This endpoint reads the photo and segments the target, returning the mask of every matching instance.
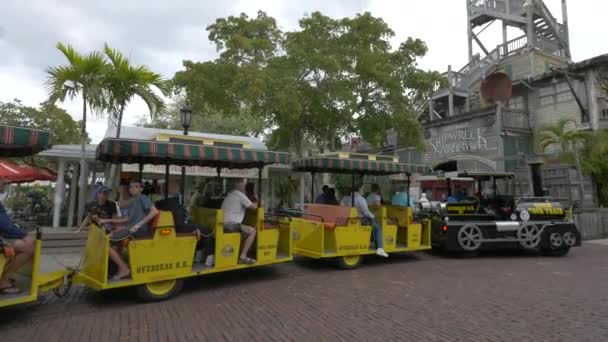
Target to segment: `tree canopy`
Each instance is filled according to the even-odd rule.
[[[604,207],[608,206],[608,131],[605,130],[596,132],[588,136],[581,158],[583,171],[593,176],[597,189],[599,203]]]
[[[53,144],[77,144],[81,142],[80,137],[80,123],[74,120],[65,110],[50,103],[44,103],[38,108],[27,106],[23,104],[20,100],[14,99],[13,101],[7,102],[0,102],[0,124],[38,129],[52,131]],[[90,141],[87,136],[87,140]]]
[[[245,117],[229,116],[225,116],[221,114],[212,112],[207,108],[203,108],[203,112],[197,111],[193,114],[191,125],[189,129],[193,131],[232,135],[258,135],[263,129],[263,122],[250,116]],[[181,122],[181,115],[180,111],[186,102],[185,96],[177,96],[158,114],[151,118],[141,116],[136,125],[143,127],[179,130],[183,129]]]
[[[300,152],[305,143],[312,143],[322,149],[338,149],[340,141],[358,135],[374,146],[382,146],[387,130],[394,129],[399,133],[399,143],[403,146],[422,146],[421,130],[414,112],[443,78],[439,73],[422,71],[416,61],[427,53],[427,48],[423,41],[410,38],[394,49],[389,42],[396,35],[383,20],[366,13],[350,18],[335,19],[316,12],[299,20],[299,30],[285,32],[278,28],[275,19],[261,11],[253,19],[244,14],[217,19],[214,24],[207,27],[210,41],[216,45],[220,57],[212,61],[202,62],[184,61],[184,70],[175,74],[174,81],[176,86],[185,90],[195,112],[237,119],[239,121],[261,123],[254,133],[265,133],[271,146],[275,148],[293,148]]]

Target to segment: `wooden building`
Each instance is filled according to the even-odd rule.
[[[571,119],[572,129],[595,130],[608,128],[608,96],[600,84],[601,75],[608,74],[608,54],[577,63],[571,61],[566,0],[561,0],[562,20],[556,19],[542,0],[467,0],[469,64],[456,71],[448,66],[448,88],[438,89],[428,101],[428,107],[419,109],[419,118],[424,128],[426,151],[421,158],[432,168],[447,171],[509,171],[518,173],[521,182],[527,184],[526,162],[530,157],[545,154],[536,147],[535,136],[542,129],[564,119]],[[548,151],[549,162],[544,167],[547,188],[552,195],[580,202],[579,179],[570,166],[552,162],[550,156],[553,151]],[[508,103],[501,105],[486,102],[480,95],[482,81],[489,75],[496,72],[503,72],[513,80],[513,96]],[[492,23],[502,25],[502,43],[492,49],[479,37],[479,32]],[[584,201],[590,206],[595,200],[591,179],[584,180]],[[509,40],[508,27],[515,28],[522,34]],[[473,54],[474,43],[478,46],[479,54]]]

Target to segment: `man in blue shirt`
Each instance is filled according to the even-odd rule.
[[[407,188],[406,186],[402,186],[397,193],[393,196],[392,201],[392,205],[396,206],[405,207],[409,207],[407,206],[413,207],[413,203],[411,202],[409,198],[409,194],[407,192]]]
[[[24,232],[16,225],[13,222],[7,214],[4,206],[0,203],[0,238],[9,240],[13,240],[12,245],[15,251],[15,255],[12,261],[5,269],[0,280],[0,294],[15,294],[21,292],[15,285],[13,279],[9,276],[30,260],[34,254],[35,246],[35,241],[33,237],[28,235]]]

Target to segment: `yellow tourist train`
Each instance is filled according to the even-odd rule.
[[[26,292],[16,295],[0,295],[0,308],[35,301],[40,292],[55,289],[57,293],[65,292],[72,284],[81,284],[98,291],[121,288],[135,288],[138,299],[150,301],[167,299],[181,292],[185,278],[204,276],[208,274],[269,265],[292,261],[294,256],[333,260],[342,269],[358,268],[365,256],[376,254],[386,257],[392,254],[428,250],[432,248],[432,216],[415,216],[410,206],[380,205],[370,209],[374,213],[363,218],[358,190],[365,176],[406,175],[408,202],[410,173],[427,171],[421,167],[399,163],[397,157],[343,152],[335,154],[304,158],[292,161],[288,153],[237,147],[163,141],[106,138],[97,146],[96,159],[101,162],[113,164],[140,164],[140,173],[145,164],[166,165],[166,180],[170,165],[211,167],[217,169],[219,178],[222,169],[258,169],[258,198],[261,199],[261,181],[263,168],[272,164],[290,165],[293,174],[312,173],[310,200],[315,203],[314,178],[318,173],[351,174],[351,190],[341,205],[334,204],[303,203],[304,195],[300,194],[300,208],[272,214],[265,213],[258,199],[257,208],[248,209],[241,222],[255,233],[256,238],[250,251],[254,261],[242,255],[243,239],[241,232],[226,229],[225,215],[221,207],[196,207],[191,210],[191,224],[183,225],[176,218],[178,214],[170,208],[161,208],[149,225],[149,234],[142,238],[128,237],[117,242],[105,228],[94,223],[90,225],[81,263],[78,267],[61,270],[47,274],[40,274],[41,233],[37,233],[35,252],[30,265],[19,270],[17,282]],[[0,126],[0,130],[9,130],[9,137],[20,137],[0,140],[0,156],[21,156],[36,153],[50,146],[50,133]],[[117,243],[130,271],[128,276],[115,279],[111,275],[109,257]],[[0,272],[11,262],[10,242],[5,241],[0,247]],[[211,264],[197,257],[203,250],[214,259]],[[213,246],[203,243],[204,239],[213,239]],[[205,226],[208,232],[200,231]]]
[[[365,222],[355,205],[355,192],[351,190],[351,195],[346,197],[342,205],[314,204],[305,204],[298,216],[292,218],[294,254],[315,259],[334,259],[340,268],[351,269],[359,266],[365,255],[376,254],[376,249],[370,244],[373,228],[370,222]],[[362,184],[356,184],[357,175],[362,183],[365,175],[384,176],[402,174],[408,174],[408,194],[409,192],[409,173],[416,171],[416,167],[399,163],[396,157],[353,153],[338,153],[338,154],[319,156],[295,160],[292,165],[292,172],[312,172],[313,183],[315,174],[326,173],[351,174],[352,189],[359,189]],[[386,253],[412,252],[431,249],[430,233],[430,220],[414,221],[412,208],[404,206],[383,205],[371,210],[380,228],[382,237],[376,237],[383,240],[383,248]],[[313,185],[311,199],[315,198]]]

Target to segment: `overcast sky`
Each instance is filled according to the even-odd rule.
[[[104,42],[108,42],[114,47],[129,55],[134,63],[145,64],[170,79],[180,68],[184,59],[200,61],[216,58],[215,47],[209,43],[205,28],[217,18],[245,12],[253,17],[260,8],[276,18],[282,29],[296,29],[298,19],[316,10],[333,17],[343,17],[369,11],[375,16],[383,18],[396,33],[393,47],[410,36],[423,39],[429,47],[429,54],[419,63],[423,68],[444,71],[450,63],[456,70],[467,64],[466,20],[466,0],[308,0],[224,0],[220,1],[200,0],[174,0],[170,1],[150,0],[0,0],[0,102],[18,98],[28,105],[35,106],[46,99],[44,84],[46,67],[66,63],[62,56],[54,47],[58,41],[70,43],[83,52],[102,48]],[[604,39],[608,34],[608,26],[604,22],[608,2],[601,0],[571,0],[568,5],[573,59],[577,61],[608,52],[608,47]],[[147,114],[146,105],[135,100],[126,110],[125,125],[132,125],[139,116]],[[98,142],[103,136],[106,128],[105,118],[89,119],[88,133]],[[482,35],[482,39],[489,42],[488,46],[495,46],[502,35],[497,27],[486,30]],[[71,101],[61,105],[77,120],[81,117],[81,101]],[[546,0],[554,15],[561,19],[561,0]],[[513,38],[519,33],[511,32]]]

